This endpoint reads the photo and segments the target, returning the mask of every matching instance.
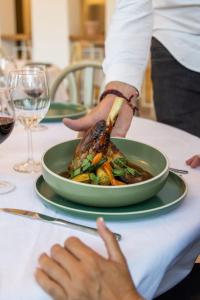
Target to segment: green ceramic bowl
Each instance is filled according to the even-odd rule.
[[[158,150],[148,145],[131,140],[120,138],[113,138],[112,140],[116,145],[127,157],[131,161],[137,164],[153,174],[153,178],[143,182],[124,186],[101,186],[74,182],[74,181],[61,177],[59,174],[66,171],[68,163],[71,161],[76,147],[79,142],[79,139],[69,141],[56,145],[48,150],[44,155],[42,161],[43,176],[48,185],[59,195],[69,200],[82,204],[99,207],[116,207],[125,206],[138,203],[150,198],[158,193],[165,183],[169,172],[168,160],[165,155]]]

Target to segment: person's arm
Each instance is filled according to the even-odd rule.
[[[67,239],[63,248],[61,245],[54,245],[51,250],[51,256],[44,254],[41,255],[39,260],[40,268],[37,269],[36,274],[36,279],[39,285],[55,300],[65,300],[69,299],[90,300],[143,300],[137,291],[131,278],[126,261],[121,251],[118,243],[115,237],[109,229],[105,225],[103,220],[99,219],[97,222],[98,231],[104,242],[108,253],[108,259],[101,256],[78,239],[74,237]]]
[[[103,66],[106,78],[106,85],[105,89],[115,89],[121,92],[124,96],[128,98],[135,93],[135,89],[140,91],[144,74],[148,60],[150,44],[152,33],[153,22],[152,5],[152,0],[116,0],[116,9],[111,24],[106,42],[106,57]],[[73,130],[84,131],[101,119],[106,119],[114,100],[115,96],[111,95],[107,95],[101,103],[88,115],[78,120],[64,119],[64,124]],[[111,135],[118,136],[125,136],[130,126],[133,116],[133,112],[129,105],[125,101]]]
[[[191,166],[193,168],[200,167],[200,155],[194,155],[194,156],[187,160],[186,163],[186,164]]]
[[[144,74],[149,56],[149,52],[152,34],[153,22],[152,0],[116,0],[116,7],[108,33],[105,45],[105,59],[103,64],[103,68],[106,76],[106,84],[116,82],[120,82],[124,93],[128,95],[130,91],[124,85],[124,83],[136,88],[140,91]]]

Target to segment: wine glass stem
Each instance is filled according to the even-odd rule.
[[[33,152],[32,137],[32,132],[30,128],[25,129],[27,130],[27,134],[28,148],[28,161],[33,161]]]

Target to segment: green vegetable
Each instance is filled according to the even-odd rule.
[[[126,170],[127,172],[134,176],[136,175],[136,170],[129,167],[127,167]]]
[[[82,167],[88,164],[89,162],[89,160],[88,159],[84,159],[82,162],[81,167]]]
[[[90,173],[90,179],[94,185],[95,184],[98,185],[99,181],[99,177],[94,174],[95,173]]]
[[[113,169],[113,175],[116,176],[124,176],[125,174],[125,170],[123,169]]]
[[[123,176],[128,173],[134,176],[139,176],[142,174],[135,169],[128,166],[128,163],[126,159],[127,158],[121,157],[117,158],[112,162],[112,163],[114,167],[114,168],[113,172],[114,176]]]
[[[122,157],[120,157],[116,159],[113,161],[113,163],[118,165],[120,167],[126,167],[127,166],[127,162],[126,158]]]
[[[91,162],[92,162],[94,156],[92,154],[88,154],[90,155],[87,155],[87,160]]]
[[[102,158],[99,162],[99,163],[95,165],[95,169],[97,169],[103,165],[107,160],[107,158]]]
[[[70,178],[73,178],[74,176],[74,171],[72,171],[74,170],[70,171]]]
[[[84,166],[82,166],[82,171],[84,172],[88,170],[90,168],[91,164],[88,160],[87,164],[86,162]]]
[[[97,175],[99,178],[99,184],[102,185],[109,185],[110,183],[110,179],[106,172],[102,169],[104,168],[98,168],[97,171]]]
[[[128,167],[126,169],[128,173],[129,173],[134,176],[137,176],[142,174],[135,169]]]
[[[79,176],[77,175],[81,174],[81,169],[79,168],[73,171],[73,176],[71,177]]]
[[[90,162],[90,165],[87,170],[88,172],[93,173],[107,161],[107,159],[106,158],[102,158],[99,162],[98,164],[94,165],[93,166]]]

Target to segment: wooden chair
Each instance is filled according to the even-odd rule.
[[[77,63],[67,67],[64,69],[62,71],[53,84],[50,93],[51,101],[54,101],[57,90],[59,86],[63,80],[67,80],[67,88],[69,96],[70,102],[75,104],[80,103],[84,104],[88,108],[92,107],[97,104],[99,95],[102,89],[103,83],[103,76],[99,76],[103,74],[102,69],[102,64],[98,62],[88,61],[82,61],[84,62]],[[98,74],[98,83],[95,79]]]
[[[72,43],[71,48],[71,63],[77,63],[84,60],[87,61],[96,61],[103,62],[104,56],[104,47],[99,47],[95,46],[95,44],[89,41],[83,40],[79,40],[81,41],[74,42]]]

